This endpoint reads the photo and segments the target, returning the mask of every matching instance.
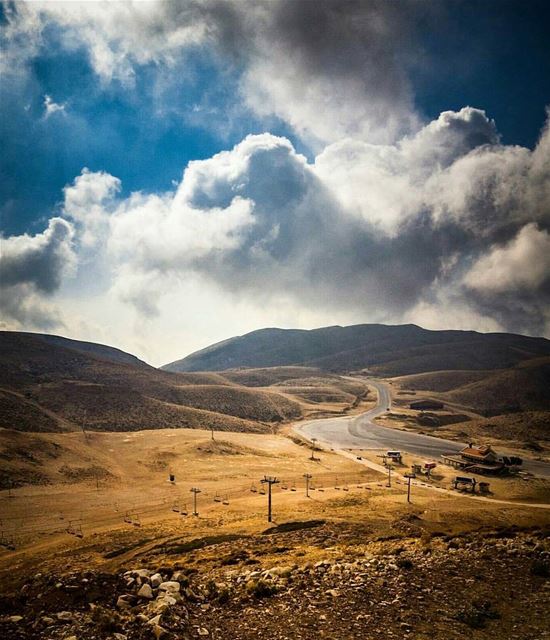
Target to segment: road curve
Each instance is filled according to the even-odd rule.
[[[429,459],[438,459],[443,454],[459,452],[466,444],[454,441],[386,427],[373,422],[374,418],[383,414],[391,407],[391,396],[388,386],[381,381],[369,379],[367,383],[378,391],[378,403],[374,408],[360,415],[313,420],[297,424],[293,427],[294,431],[309,440],[316,439],[320,444],[336,449],[402,450]],[[541,477],[550,478],[550,463],[542,462],[524,458],[523,469]]]

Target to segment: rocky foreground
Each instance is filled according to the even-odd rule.
[[[208,538],[182,544],[168,543],[135,560],[135,564],[112,574],[94,570],[64,575],[34,575],[15,593],[0,597],[0,637],[13,640],[33,638],[57,640],[169,640],[199,638],[228,639],[376,639],[447,640],[457,638],[491,638],[497,640],[542,640],[550,637],[550,546],[547,531],[540,529],[521,532],[507,529],[456,536],[422,534],[411,524],[407,531],[381,539],[370,539],[358,525],[312,522],[300,531],[273,530],[266,535],[246,536],[224,541]]]

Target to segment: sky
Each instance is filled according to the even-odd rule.
[[[550,3],[535,0],[176,0],[127,2],[2,2],[0,12],[0,328],[53,333],[117,346],[159,366],[217,341],[263,327],[308,328],[339,324],[412,322],[428,328],[513,332],[550,337]]]

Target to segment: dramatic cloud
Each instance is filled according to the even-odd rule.
[[[532,326],[533,318],[541,327],[550,327],[550,235],[547,230],[539,229],[535,223],[529,223],[522,228],[512,240],[503,245],[495,245],[488,254],[479,258],[465,275],[463,282],[468,291],[474,296],[480,307],[490,313],[505,325],[510,323],[511,318],[516,319],[516,326],[521,329]]]
[[[54,26],[61,30],[61,39],[67,50],[85,46],[94,69],[105,83],[116,80],[128,85],[134,84],[134,66],[155,62],[171,63],[176,53],[203,40],[206,26],[200,2],[177,3],[152,1],[105,2],[61,2],[42,0],[5,5],[6,25],[3,37],[12,62],[21,62],[35,55],[43,42],[45,29]],[[9,73],[10,67],[6,64],[5,70]]]
[[[33,236],[25,235],[6,238],[0,237],[0,308],[6,320],[22,325],[43,328],[48,328],[60,322],[58,312],[47,302],[47,298],[59,288],[64,277],[74,272],[76,257],[72,247],[73,229],[71,224],[60,218],[52,218],[44,232]]]
[[[145,315],[155,315],[161,297],[193,275],[251,299],[282,295],[295,299],[297,305],[325,311],[336,307],[380,320],[410,319],[437,326],[442,306],[464,325],[542,333],[548,331],[548,248],[550,164],[541,159],[549,143],[546,129],[535,151],[500,145],[495,126],[481,111],[467,107],[456,113],[446,112],[417,133],[390,146],[347,140],[328,147],[311,165],[286,139],[268,134],[249,136],[233,148],[202,161],[190,162],[176,191],[157,195],[137,194],[119,199],[120,182],[106,173],[84,171],[65,192],[64,212],[75,220],[82,244],[91,227],[104,250],[100,257],[111,265],[111,289]]]
[[[146,191],[126,192],[108,153],[98,163],[87,156],[67,178],[62,201],[44,233],[2,239],[2,310],[12,325],[46,327],[62,321],[55,309],[59,296],[82,305],[88,291],[120,307],[136,309],[139,320],[156,318],[168,298],[179,311],[181,290],[211,301],[223,297],[226,310],[233,300],[277,314],[281,303],[306,318],[349,318],[355,321],[415,321],[434,328],[457,327],[550,334],[549,234],[550,230],[550,131],[546,126],[535,149],[503,144],[494,121],[481,109],[465,107],[425,122],[415,106],[410,69],[425,61],[415,31],[431,23],[438,4],[388,0],[296,1],[191,0],[184,2],[22,2],[5,4],[3,30],[4,74],[18,82],[33,61],[52,46],[79,59],[92,83],[109,103],[126,102],[109,135],[120,135],[128,149],[142,145],[149,151],[148,138],[134,140],[135,129],[162,128],[162,116],[192,109],[181,76],[197,78],[198,112],[209,91],[220,91],[219,113],[238,112],[245,134],[269,123],[294,140],[266,133],[232,139],[229,149],[208,157],[220,142],[197,145],[199,160],[190,162],[170,191],[137,182]],[[44,86],[38,95],[39,131],[52,133],[55,122],[70,123],[81,96]],[[164,152],[179,160],[179,147],[165,144],[152,148],[157,172],[164,173]],[[140,119],[129,122],[124,117],[132,100]],[[84,141],[93,138],[93,126],[77,130]],[[207,130],[224,128],[223,117]],[[201,82],[217,85],[202,92]],[[68,284],[70,274],[76,274],[74,288]],[[253,126],[244,117],[256,114]]]
[[[250,40],[256,48],[244,76],[243,85],[248,104],[261,114],[275,114],[290,124],[298,133],[315,142],[333,142],[349,135],[377,143],[390,141],[417,126],[407,69],[415,59],[412,45],[414,25],[422,8],[409,2],[392,3],[379,0],[364,2],[353,0],[317,3],[284,0],[270,3],[268,12],[265,4],[254,24]]]
[[[173,67],[199,48],[216,58],[220,67],[232,66],[239,75],[243,102],[261,116],[278,116],[315,147],[350,135],[378,143],[394,141],[398,136],[418,126],[408,74],[409,67],[418,62],[418,48],[414,40],[415,25],[421,19],[425,22],[435,10],[412,1],[402,0],[399,5],[381,0],[328,0],[320,3],[273,0],[269,2],[218,0],[189,0],[185,2],[125,2],[105,3],[83,2],[43,2],[21,3],[7,10],[6,46],[12,57],[20,62],[35,55],[42,45],[46,29],[54,24],[60,32],[60,41],[66,49],[86,48],[92,67],[105,84],[116,80],[129,87],[134,83],[136,67],[152,64]],[[20,46],[24,38],[29,42],[27,47]]]

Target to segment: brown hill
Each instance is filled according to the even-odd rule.
[[[310,330],[262,329],[218,343],[162,367],[171,371],[221,371],[238,368],[284,367],[300,365],[337,372],[367,369],[382,376],[394,376],[441,370],[477,370],[509,368],[524,360],[542,356],[550,356],[550,340],[503,333],[480,333],[473,331],[430,331],[415,325],[396,325],[363,324],[344,327],[336,326]]]
[[[541,410],[550,408],[550,358],[529,361],[511,369],[499,371],[479,381],[468,384],[455,389],[446,394],[450,401],[471,407],[488,416],[520,411]]]
[[[494,374],[494,371],[476,371],[453,370],[449,371],[439,371],[415,374],[393,378],[402,388],[412,390],[419,390],[439,392],[446,392],[462,386],[480,381]]]
[[[173,373],[155,369],[129,355],[126,359],[118,354],[113,358],[109,347],[81,349],[81,343],[59,339],[51,341],[38,334],[0,332],[0,427],[25,431],[64,431],[80,429],[124,431],[143,429],[178,427],[214,428],[218,430],[264,431],[274,424],[310,413],[312,404],[299,395],[293,396],[291,388],[270,387],[273,383],[310,376],[319,371],[299,368],[250,372],[229,372],[227,376],[216,373]],[[346,392],[337,398],[342,408],[352,405],[357,397]],[[335,376],[330,376],[330,385],[350,385]],[[362,396],[365,386],[357,388]]]
[[[550,406],[550,358],[537,358],[522,362],[513,368],[494,371],[454,371],[434,372],[394,378],[402,389],[424,390],[450,402],[470,408],[478,413],[488,416],[527,411],[548,410]]]
[[[509,442],[515,442],[519,446],[536,451],[540,451],[540,441],[550,442],[550,411],[529,411],[497,416],[455,424],[447,428],[450,433],[459,434],[463,437],[466,435],[474,440],[481,440],[489,438],[493,438]]]
[[[250,387],[265,387],[277,384],[287,383],[290,380],[298,380],[320,374],[319,370],[315,368],[293,366],[293,367],[280,366],[280,367],[228,370],[223,372],[223,378],[238,384]],[[186,376],[192,375],[192,373],[181,373]],[[199,375],[206,375],[202,373]]]

